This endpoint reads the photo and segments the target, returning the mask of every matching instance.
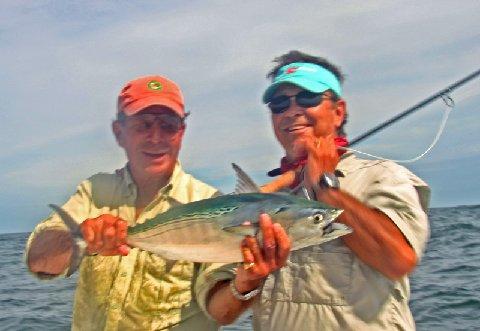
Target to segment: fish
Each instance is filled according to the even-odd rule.
[[[281,224],[291,241],[291,250],[294,251],[308,246],[322,244],[352,232],[351,228],[334,220],[342,213],[341,209],[333,208],[323,203],[286,193],[261,193],[260,189],[246,173],[237,164],[232,164],[237,176],[236,188],[233,193],[214,197],[184,204],[178,203],[169,209],[140,224],[128,228],[126,241],[129,246],[148,251],[169,260],[183,260],[195,262],[216,262],[229,263],[242,262],[241,242],[246,235],[255,236],[261,241],[258,219],[260,213],[266,213],[271,217],[272,222]],[[61,207],[50,205],[59,215],[65,223],[75,234],[75,246],[67,276],[77,269],[85,252],[86,244],[79,235],[78,224]]]

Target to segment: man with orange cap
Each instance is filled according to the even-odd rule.
[[[128,161],[125,167],[110,174],[104,173],[96,174],[81,183],[76,192],[62,207],[78,224],[86,242],[88,254],[81,263],[75,299],[72,326],[73,330],[214,330],[218,328],[217,322],[207,318],[198,305],[192,291],[200,276],[215,266],[182,261],[168,261],[148,252],[126,246],[127,227],[141,223],[170,208],[172,200],[186,203],[207,198],[217,193],[216,189],[196,179],[182,170],[178,157],[186,126],[185,119],[184,99],[178,86],[166,77],[149,76],[133,80],[122,89],[119,96],[117,117],[111,127],[118,143],[125,151]],[[54,213],[38,225],[29,237],[26,250],[26,260],[29,270],[40,278],[51,278],[71,273],[70,266],[73,253],[72,236],[58,214]]]

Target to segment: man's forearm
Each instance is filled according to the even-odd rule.
[[[221,281],[214,286],[210,291],[207,306],[208,312],[216,321],[222,325],[227,325],[233,323],[245,310],[249,308],[255,299],[255,297],[247,301],[240,301],[234,297],[229,287],[229,281]]]
[[[329,190],[328,197],[320,192],[317,197],[334,206],[345,210],[339,217],[339,221],[349,226],[353,229],[353,233],[349,235],[342,237],[344,242],[362,261],[381,272],[390,279],[397,279],[412,271],[416,264],[417,260],[416,254],[402,233],[388,216],[378,210],[369,207],[347,193],[340,190]]]
[[[248,236],[244,238],[240,247],[242,251],[244,266],[236,268],[235,278],[231,281],[222,281],[217,283],[209,292],[206,302],[206,308],[210,315],[221,324],[230,324],[243,312],[250,306],[260,292],[260,288],[268,275],[278,270],[285,265],[290,251],[291,245],[290,240],[284,229],[278,224],[274,224],[268,214],[260,214],[259,219],[260,228],[264,243],[260,245],[255,237]]]
[[[34,273],[38,273],[52,275],[58,275],[63,273],[69,265],[73,247],[72,237],[70,233],[66,231],[53,229],[47,229],[36,234],[28,248],[26,259],[28,268]]]

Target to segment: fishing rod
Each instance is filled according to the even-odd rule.
[[[397,115],[386,121],[378,125],[373,128],[349,141],[349,146],[352,146],[372,135],[391,125],[401,119],[409,115],[430,103],[439,98],[444,98],[444,100],[447,104],[447,98],[453,105],[453,101],[448,95],[449,93],[473,79],[480,75],[480,69],[476,70],[476,71],[436,93],[411,107]],[[281,174],[280,168],[276,168],[271,170],[266,174],[270,177],[274,177]]]
[[[399,114],[384,122],[378,125],[364,133],[355,138],[349,142],[349,146],[352,146],[387,127],[401,119],[409,115],[430,103],[439,98],[443,98],[451,92],[457,88],[461,86],[480,75],[480,68],[478,70],[452,84],[444,89],[427,98]]]

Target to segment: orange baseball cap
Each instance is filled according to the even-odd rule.
[[[180,89],[173,81],[161,76],[147,76],[135,79],[129,82],[121,91],[118,98],[117,109],[119,113],[123,112],[125,115],[129,116],[133,115],[150,106],[157,105],[164,106],[169,108],[181,117],[185,117],[184,104],[184,99]]]

